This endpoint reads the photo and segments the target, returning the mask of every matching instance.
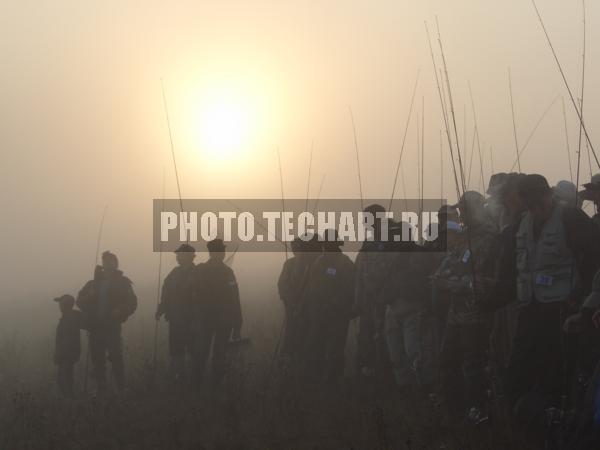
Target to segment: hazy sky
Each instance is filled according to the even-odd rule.
[[[62,292],[75,292],[91,274],[99,219],[104,205],[109,205],[102,247],[119,253],[122,267],[138,285],[154,283],[157,258],[151,251],[151,200],[161,196],[163,166],[166,172],[167,196],[176,196],[159,79],[164,78],[184,197],[279,197],[276,147],[280,146],[287,197],[305,196],[309,151],[314,140],[313,196],[322,175],[326,174],[322,197],[356,197],[358,193],[349,104],[356,118],[365,197],[389,197],[416,73],[421,72],[415,111],[420,117],[422,98],[425,106],[425,196],[440,196],[440,131],[443,126],[424,25],[426,19],[433,30],[438,15],[449,68],[461,142],[465,127],[470,152],[474,121],[466,83],[471,82],[484,155],[483,169],[487,179],[491,171],[490,145],[496,172],[509,170],[515,155],[506,68],[511,67],[518,135],[521,145],[554,97],[565,96],[573,162],[577,145],[578,122],[529,0],[440,0],[434,1],[368,0],[287,1],[278,0],[146,1],[21,0],[0,2],[0,41],[2,101],[0,107],[0,171],[2,207],[0,301],[49,298]],[[582,9],[579,1],[539,0],[540,8],[572,88],[581,95]],[[562,110],[559,98],[522,156],[522,170],[546,173],[551,183],[569,178]],[[219,156],[205,139],[207,103],[216,95],[244,105],[251,118],[240,152]],[[588,0],[587,76],[585,115],[593,142],[598,141],[600,53],[599,42],[600,4]],[[404,159],[408,196],[416,195],[416,121],[410,125]],[[235,263],[239,271],[252,260],[266,255],[242,255]],[[446,169],[444,193],[453,200],[452,174]],[[471,186],[478,188],[478,157],[474,160]],[[583,155],[582,183],[589,177],[587,156]],[[257,274],[247,269],[241,277],[248,282]],[[444,165],[451,167],[445,144]]]

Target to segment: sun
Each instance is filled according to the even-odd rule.
[[[262,115],[259,102],[248,92],[234,85],[213,86],[205,90],[197,101],[193,115],[194,140],[201,153],[213,160],[228,160],[240,158],[254,143],[258,134]]]

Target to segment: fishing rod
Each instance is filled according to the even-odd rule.
[[[476,137],[476,133],[477,131],[475,126],[474,126],[472,139],[471,144],[471,151],[469,160],[469,164],[468,168],[466,186],[468,190],[470,183],[472,166],[474,154]],[[465,154],[466,152],[466,146],[465,148]]]
[[[181,190],[179,177],[175,154],[174,144],[170,122],[167,100],[164,85],[163,79],[161,77],[161,86],[163,102],[167,127],[169,136],[171,153],[172,159],[175,175],[178,193],[179,198],[180,210],[183,214],[184,209],[183,206]],[[187,241],[189,244],[189,239]]]
[[[419,118],[419,114],[417,114],[416,119],[417,147],[416,145],[417,163],[417,197],[419,208],[419,218],[421,214],[420,208],[421,204],[420,200],[422,195],[421,188],[421,167],[422,163],[421,158],[421,126]]]
[[[446,60],[441,37],[440,29],[438,20],[436,15],[436,26],[438,34],[438,41],[445,75],[445,79],[447,86],[448,99],[452,120],[453,127],[456,139],[457,153],[463,190],[463,197],[466,192],[466,188],[464,174],[464,169],[458,139],[456,117],[453,98]],[[475,255],[473,251],[472,239],[470,225],[466,224],[467,249],[469,254],[468,258],[472,279],[471,291],[473,296],[474,304],[478,304],[478,290],[477,292],[478,281],[475,266]],[[463,208],[460,212],[471,219],[470,212],[470,205],[465,197]]]
[[[456,140],[456,149],[459,165],[460,173],[462,181],[462,192],[464,193],[466,189],[464,174],[464,170],[460,148],[460,145],[458,141],[458,134],[455,110],[448,70],[440,32],[439,23],[436,15],[436,26],[438,34],[438,41],[442,62],[442,66],[444,71],[447,88],[448,102],[452,120],[452,124]]]
[[[285,200],[284,193],[283,176],[281,160],[280,154],[279,147],[277,147],[277,152],[279,169],[280,181],[281,194],[282,214],[282,221],[285,214]],[[287,261],[288,257],[288,247],[287,242],[284,241],[285,249],[285,258]],[[282,238],[283,240],[283,235]]]
[[[99,254],[102,234],[105,221],[106,213],[109,205],[105,205],[102,213],[97,237],[95,253],[94,266],[94,271],[98,263]]]
[[[525,150],[528,146],[530,142],[538,128],[541,124],[546,116],[560,97],[561,96],[554,97],[554,99],[546,109],[532,130],[525,143],[518,154],[522,155]],[[515,167],[517,160],[514,161],[510,169],[511,173]]]
[[[512,116],[513,131],[514,137],[516,155],[518,167],[518,172],[521,173],[521,167],[519,147],[517,134],[515,114],[514,105],[512,83],[511,72],[510,67],[507,68],[508,76],[508,80],[510,100]]]
[[[96,267],[97,269],[101,242],[105,220],[108,205],[105,205],[103,209],[98,230],[95,253],[94,264],[94,280],[96,277]],[[84,372],[84,392],[88,393],[87,392],[88,378],[89,371],[90,349],[90,335],[89,330],[87,331],[88,338],[86,350],[86,354]]]
[[[571,152],[570,147],[568,130],[566,114],[564,99],[564,97],[561,97],[562,106],[562,110],[564,123],[565,135],[568,164],[569,166],[570,181],[573,182],[573,173],[571,159]]]
[[[401,167],[402,158],[405,147],[406,139],[410,122],[412,116],[413,106],[420,75],[420,69],[418,69],[416,78],[412,94],[408,117],[405,126],[404,134],[397,164],[395,174],[388,210],[391,211],[397,183],[398,177]],[[403,195],[406,197],[405,192]]]
[[[583,36],[582,57],[581,88],[580,107],[579,109],[582,119],[580,123],[578,141],[578,152],[581,152],[582,142],[582,126],[584,122],[583,118],[584,116],[584,100],[586,73],[586,17],[585,0],[582,0],[583,12]],[[591,164],[589,152],[589,146],[588,149],[588,161],[590,169],[590,178],[591,176]],[[577,187],[579,184],[579,180],[577,180]]]
[[[449,129],[449,123],[443,89],[443,84],[440,80],[442,79],[441,73],[441,69],[439,70],[439,74],[431,40],[431,38],[427,22],[424,22],[426,32],[432,60],[436,81],[437,88],[444,121],[451,159],[454,177],[457,199],[460,199],[460,191],[453,151],[452,140]]]
[[[240,245],[241,244],[237,244],[235,248],[231,254],[226,258],[225,257],[224,263],[227,264],[232,265],[235,257],[239,249]]]
[[[484,174],[480,139],[478,123],[477,117],[472,90],[472,86],[469,80],[468,85],[469,91],[472,109],[474,120],[474,124],[476,132],[477,140],[477,145],[478,153],[480,168],[480,175],[482,184],[483,192],[486,192],[486,187]]]
[[[354,117],[353,112],[351,106],[348,106],[351,121],[353,130],[354,144],[356,160],[357,168],[358,180],[360,197],[361,205],[361,210],[364,210],[364,205],[362,184],[361,169],[360,164],[358,144],[357,135]]]
[[[439,133],[440,137],[440,200],[444,198],[444,173],[443,152],[443,140],[442,131],[441,129]]]
[[[536,3],[535,0],[532,0],[532,3],[550,48],[568,93],[573,107],[574,108],[580,122],[580,126],[584,133],[597,165],[600,169],[600,161],[599,161],[588,133],[587,129],[583,120],[582,113],[578,107],[571,89],[569,85],[564,72],[552,43],[541,15]]]
[[[157,280],[156,296],[156,300],[157,312],[160,304],[161,285],[162,279],[162,255],[163,243],[161,239],[159,242],[158,269]],[[153,363],[153,382],[156,372],[157,365],[158,345],[158,332],[159,320],[155,320],[154,328]],[[164,210],[166,180],[164,166],[163,169],[162,192],[161,209]]]
[[[312,164],[314,145],[314,141],[312,141],[311,146],[309,162],[308,173],[307,183],[306,196],[305,211],[308,211],[309,196],[310,188],[311,174]]]
[[[313,217],[315,214],[317,209],[321,194],[323,186],[325,180],[326,174],[323,174],[321,180],[317,194],[315,201],[315,203],[313,209]]]
[[[422,216],[424,208],[424,178],[425,174],[424,170],[425,152],[425,101],[423,95],[422,100],[422,108],[421,117],[422,121],[421,132],[421,184],[420,213],[420,217]],[[421,237],[424,235],[421,233]]]

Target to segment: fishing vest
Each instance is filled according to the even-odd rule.
[[[563,220],[563,208],[555,204],[551,217],[543,226],[537,242],[534,241],[533,230],[533,218],[529,212],[525,213],[521,221],[516,237],[517,295],[520,302],[528,303],[535,300],[542,303],[565,301],[571,293],[580,283],[580,279],[573,254],[566,242],[566,235]]]

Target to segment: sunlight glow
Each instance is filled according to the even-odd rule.
[[[233,80],[223,81],[219,83],[204,85],[202,91],[193,97],[190,114],[192,138],[192,144],[197,150],[202,158],[218,162],[228,162],[241,159],[263,139],[269,120],[265,105],[265,93],[255,86],[249,86]]]

